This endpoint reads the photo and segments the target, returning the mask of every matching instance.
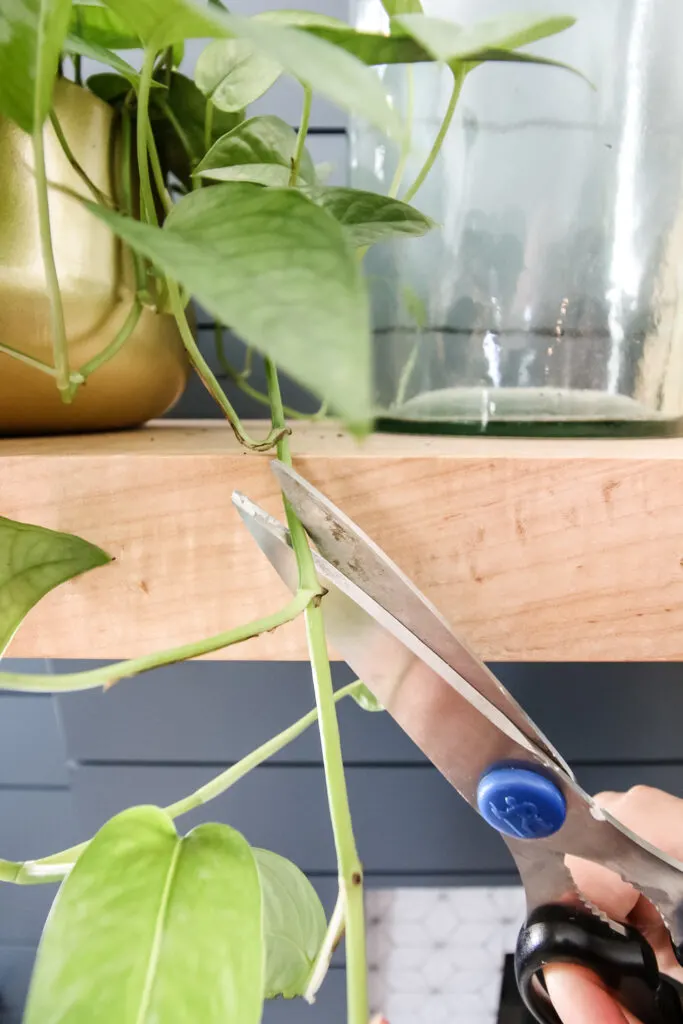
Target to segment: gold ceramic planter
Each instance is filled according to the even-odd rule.
[[[185,387],[189,368],[173,316],[144,309],[136,328],[119,353],[81,385],[71,405],[63,405],[53,378],[0,352],[0,434],[17,434],[103,430],[136,426],[163,413],[178,399]],[[71,369],[78,369],[111,342],[129,312],[133,299],[131,256],[108,229],[73,199],[52,189],[49,202],[54,251],[64,307]],[[49,305],[40,247],[30,137],[0,117],[0,281],[0,342],[43,361],[53,363]],[[112,195],[112,152],[116,142],[111,108],[85,90],[61,80],[55,91],[55,111],[76,158],[102,193]],[[86,187],[69,164],[49,123],[45,129],[47,179],[87,195]]]

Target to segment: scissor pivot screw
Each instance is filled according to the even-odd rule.
[[[480,813],[489,824],[501,833],[520,839],[539,839],[552,835],[562,827],[566,818],[566,800],[558,786],[549,778],[534,769],[518,764],[511,765],[499,765],[490,769],[482,776],[477,789],[477,802]]]

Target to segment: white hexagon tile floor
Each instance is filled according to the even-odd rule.
[[[369,891],[367,897],[370,994],[374,1013],[380,1013],[393,1024],[496,1024],[505,953],[513,952],[524,913],[524,890],[516,887],[469,887],[453,889],[402,889]]]

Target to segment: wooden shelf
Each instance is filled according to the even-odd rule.
[[[481,654],[490,660],[683,660],[683,439],[599,441],[428,438],[376,435],[360,446],[332,426],[302,425],[295,430],[293,448],[299,470],[353,517],[407,572]],[[9,657],[100,658],[131,656],[207,636],[277,608],[286,596],[282,585],[241,524],[229,498],[237,488],[279,516],[279,499],[267,458],[242,451],[224,424],[164,423],[133,432],[73,438],[4,440],[0,442],[1,514],[78,534],[104,547],[117,561],[58,588],[33,611],[11,645]],[[296,624],[225,652],[232,659],[305,659],[303,630]],[[249,425],[255,435],[263,425]]]

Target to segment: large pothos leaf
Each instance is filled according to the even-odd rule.
[[[0,657],[27,613],[51,590],[60,584],[88,570],[105,564],[111,560],[101,549],[75,536],[0,517]]]
[[[81,855],[59,891],[42,936],[28,998],[24,1024],[162,1024],[188,1024],[259,1024],[262,1015],[264,945],[260,880],[254,854],[242,835],[225,825],[203,824],[181,839],[165,812],[155,807],[135,807],[115,816],[99,831]]]
[[[220,110],[228,112],[240,111],[262,96],[282,74],[282,67],[268,56],[255,48],[250,42],[240,39],[222,39],[211,42],[199,56],[195,71],[195,82],[203,94]]]
[[[376,65],[431,61],[431,56],[419,42],[408,34],[402,31],[390,36],[379,33],[360,32],[340,19],[308,11],[294,10],[273,10],[254,15],[254,20],[262,21],[304,30],[310,34],[327,41],[353,55],[367,65]]]
[[[464,27],[442,19],[428,17],[422,14],[406,14],[395,17],[394,23],[411,36],[435,59],[447,63],[455,61],[471,62],[487,59],[487,51],[514,50],[520,47],[561,32],[573,25],[576,19],[570,16],[509,15]]]
[[[359,424],[369,417],[371,405],[370,331],[367,296],[356,259],[339,224],[330,214],[293,189],[269,189],[243,182],[211,186],[184,197],[171,212],[162,229],[140,223],[93,204],[89,207],[120,237],[180,284],[208,311],[233,329],[245,342],[274,359],[281,368],[332,405],[349,422]]]
[[[201,7],[189,0],[106,0],[107,5],[134,28],[144,45],[159,51],[180,40],[191,38],[242,38],[313,90],[345,109],[363,116],[381,130],[400,137],[403,131],[401,122],[377,76],[351,54],[325,40],[288,26],[229,14],[214,6]]]
[[[167,90],[155,89],[151,97],[150,116],[164,170],[173,172],[186,186],[191,187],[191,173],[206,152],[205,139],[206,99],[193,81],[175,70],[171,75]],[[215,109],[211,121],[210,144],[232,130],[243,118],[243,112],[229,113]],[[166,82],[166,75],[159,71],[158,78],[159,85]],[[175,125],[171,122],[166,110],[170,110]]]
[[[434,222],[409,204],[371,192],[342,187],[328,187],[311,190],[312,198],[332,215],[344,228],[351,243],[356,246],[369,246],[399,236],[422,236],[434,228]]]
[[[217,141],[198,165],[196,173],[211,178],[237,180],[242,166],[267,166],[285,174],[274,175],[266,183],[287,185],[290,174],[298,135],[284,120],[272,115],[265,115],[248,119]],[[304,150],[299,170],[301,180],[310,185],[316,181],[316,173],[310,154]]]
[[[70,26],[70,32],[86,42],[110,49],[133,49],[139,47],[140,40],[137,35],[126,22],[113,11],[98,4],[77,2],[73,4]]]
[[[132,88],[138,88],[140,74],[118,54],[112,50],[74,35],[68,35],[64,45],[64,52],[88,58],[110,67],[116,71]],[[94,78],[100,76],[90,76]]]
[[[50,109],[60,54],[69,23],[71,0],[3,0],[0,7],[0,112],[28,132],[43,123]]]
[[[263,186],[284,188],[290,186],[291,170],[282,165],[270,163],[262,164],[241,164],[197,171],[200,177],[216,182],[252,182]]]
[[[262,887],[264,930],[266,947],[265,998],[271,999],[281,995],[288,999],[303,995],[310,972],[326,933],[326,918],[321,902],[311,883],[297,866],[282,856],[266,850],[256,849],[255,854]]]

